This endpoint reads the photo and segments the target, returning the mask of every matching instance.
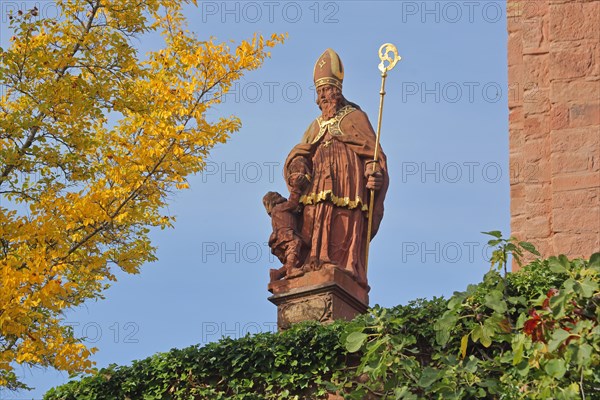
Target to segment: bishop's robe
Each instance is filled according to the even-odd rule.
[[[301,233],[303,241],[309,244],[301,256],[304,261],[304,268],[309,270],[327,267],[340,267],[352,275],[360,283],[366,286],[367,280],[364,266],[369,198],[369,191],[366,187],[365,166],[367,161],[373,160],[376,139],[375,133],[365,112],[348,105],[339,110],[332,119],[325,121],[320,117],[313,121],[305,133],[300,143],[293,148],[287,158],[284,170],[286,182],[290,182],[289,177],[289,164],[297,157],[303,157],[312,168],[310,184],[304,191],[300,201],[304,206],[301,219]],[[380,190],[376,191],[373,216],[372,239],[378,230],[384,211],[383,203],[389,182],[385,155],[379,147],[378,159],[378,170],[383,174],[383,184]]]

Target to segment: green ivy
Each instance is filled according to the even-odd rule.
[[[193,346],[183,349],[174,349],[166,353],[161,353],[140,361],[136,361],[130,366],[111,366],[101,369],[95,374],[50,390],[45,396],[45,400],[89,400],[142,399],[146,400],[171,399],[237,399],[241,400],[327,398],[327,382],[336,372],[343,370],[348,361],[340,337],[344,323],[337,322],[328,326],[312,323],[299,324],[280,334],[264,333],[237,339],[224,338],[218,342],[209,344],[203,347]]]
[[[487,232],[494,237],[489,244],[498,247],[492,257],[492,267],[480,284],[468,286],[466,291],[455,293],[445,304],[444,310],[425,312],[401,308],[393,311],[377,308],[372,309],[369,316],[359,318],[347,326],[343,336],[347,350],[360,355],[360,362],[354,374],[342,376],[337,388],[348,399],[379,398],[396,399],[600,399],[600,329],[598,323],[600,312],[600,253],[593,254],[589,261],[580,259],[570,260],[563,256],[534,261],[515,273],[506,273],[509,256],[521,257],[524,251],[539,254],[531,244],[501,237],[499,232]],[[422,323],[422,315],[429,318],[429,325]]]
[[[497,247],[492,257],[492,266],[481,282],[448,298],[419,299],[393,308],[374,307],[351,322],[338,321],[328,326],[311,323],[299,324],[284,332],[275,334],[267,333],[236,339],[225,338],[202,347],[194,346],[155,355],[127,366],[112,365],[92,375],[50,390],[45,396],[45,400],[163,399],[326,399],[329,393],[336,393],[349,399],[600,399],[600,278],[600,253],[593,254],[589,260],[570,260],[564,256],[537,259],[515,273],[506,273],[510,256],[520,258],[525,251],[538,255],[532,244],[504,238],[494,230],[489,244]]]

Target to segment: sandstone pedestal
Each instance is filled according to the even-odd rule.
[[[308,272],[299,277],[271,282],[268,286],[268,290],[273,294],[269,299],[277,308],[278,330],[285,330],[295,323],[312,320],[327,323],[339,319],[352,320],[356,315],[366,312],[369,302],[368,293],[369,289],[358,285],[348,274],[337,268],[332,268]]]

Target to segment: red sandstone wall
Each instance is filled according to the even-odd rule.
[[[511,189],[511,228],[513,236],[534,243],[545,257],[562,253],[572,257],[588,257],[594,252],[600,250],[600,0],[533,0],[527,1],[507,0],[508,44],[509,122]]]

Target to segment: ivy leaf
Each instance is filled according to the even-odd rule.
[[[567,270],[560,262],[556,257],[553,256],[549,258],[548,264],[551,271],[555,273],[565,273],[568,271]]]
[[[493,240],[489,240],[488,243],[489,246],[494,247],[501,243],[503,241],[500,239],[491,239]]]
[[[566,370],[565,360],[561,359],[552,359],[545,365],[544,369],[548,375],[558,379],[562,378],[565,374]]]
[[[463,292],[454,292],[453,296],[452,297],[448,302],[447,308],[451,310],[452,309],[460,307],[466,298],[467,294]]]
[[[345,346],[347,351],[351,353],[357,352],[363,345],[366,340],[368,336],[367,334],[360,332],[352,332],[347,336]]]
[[[504,313],[507,311],[507,307],[506,303],[503,299],[503,293],[498,290],[493,290],[485,296],[484,302],[485,306],[490,308],[499,313]]]
[[[570,278],[565,281],[564,282],[562,286],[565,289],[569,292],[571,292],[575,291],[575,287],[577,283],[578,282]]]
[[[487,348],[491,346],[492,342],[492,337],[494,333],[494,331],[492,327],[485,324],[484,325],[482,329],[482,335],[480,341],[483,346]]]
[[[541,255],[534,245],[529,242],[523,241],[519,242],[519,244],[522,248],[531,253],[539,257]]]
[[[560,254],[558,258],[559,262],[567,269],[569,268],[570,264],[569,260],[566,255],[562,254]]]
[[[507,301],[512,304],[518,304],[524,306],[527,304],[527,301],[524,296],[520,296],[516,297],[512,296],[507,298]]]
[[[423,372],[419,380],[418,385],[421,387],[426,388],[430,386],[436,381],[438,380],[439,376],[439,371],[433,368],[427,367],[425,368],[424,368]]]
[[[521,362],[523,358],[524,346],[526,337],[522,334],[518,334],[513,337],[512,341],[513,357],[513,365],[517,365]]]
[[[597,282],[592,281],[588,278],[586,278],[582,281],[577,283],[574,287],[577,293],[581,294],[584,298],[588,298],[592,297],[596,290],[598,290],[598,286]]]
[[[548,344],[548,351],[551,352],[555,351],[564,341],[566,339],[570,336],[570,333],[563,329],[558,329],[552,333],[551,338],[551,339]]]
[[[483,326],[479,325],[472,330],[471,334],[471,338],[475,344],[478,340],[479,341],[483,334],[482,333],[482,327]]]
[[[596,269],[600,269],[600,252],[598,253],[594,253],[590,258],[589,262],[589,266]]]
[[[519,253],[520,254],[519,250],[518,249],[515,244],[511,243],[508,243],[505,247],[506,250],[509,251],[515,251]]]
[[[568,294],[570,293],[567,291],[561,290],[558,294],[550,298],[549,303],[551,309],[555,318],[561,318],[565,316],[566,311],[565,309],[567,302],[569,299]],[[578,284],[577,281],[575,287]]]
[[[464,366],[465,371],[474,374],[477,372],[478,368],[478,360],[475,356],[470,356],[468,361]]]
[[[524,326],[526,320],[527,322],[528,317],[527,314],[521,313],[517,319],[515,326],[516,329],[522,329]]]
[[[576,363],[580,366],[584,366],[588,365],[593,351],[593,347],[586,343],[579,345],[576,351]]]
[[[410,400],[417,400],[418,398],[417,396],[410,392],[409,388],[406,386],[403,387],[394,389],[394,393],[395,399]]]
[[[450,337],[450,332],[458,320],[458,316],[455,314],[450,312],[446,312],[439,320],[435,322],[434,327],[435,332],[436,330],[436,342],[441,345],[445,345],[448,341]]]
[[[480,233],[484,234],[496,237],[496,238],[500,239],[502,238],[502,234],[501,231],[491,231],[487,232],[482,232]]]

